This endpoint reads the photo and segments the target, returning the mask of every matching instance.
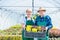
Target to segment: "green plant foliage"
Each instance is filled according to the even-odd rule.
[[[20,24],[17,24],[12,26],[8,29],[4,30],[0,30],[0,35],[21,35],[21,32],[22,28]]]
[[[3,35],[1,36],[0,34],[0,40],[22,40],[22,39],[20,35]]]

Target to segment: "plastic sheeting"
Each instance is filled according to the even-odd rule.
[[[0,0],[0,28],[1,30],[4,29],[8,28],[13,25],[18,24],[20,24],[22,22],[21,18],[25,15],[25,11],[27,8],[31,8],[32,10],[33,6],[32,8],[32,2],[33,0]],[[39,8],[40,7],[45,7],[47,11],[46,12],[50,17],[51,15],[53,26],[56,26],[58,29],[60,26],[60,21],[59,23],[60,19],[59,17],[60,15],[60,1],[58,0],[34,0],[34,7],[33,11],[34,9],[33,13],[34,12],[33,14],[37,13],[37,11]]]

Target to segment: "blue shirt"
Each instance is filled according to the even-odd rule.
[[[35,20],[35,24],[37,27],[37,24],[38,26],[37,21],[44,21],[45,18],[46,23],[46,27],[48,27],[48,30],[53,27],[52,26],[51,18],[47,15],[42,17],[41,16],[37,16]]]

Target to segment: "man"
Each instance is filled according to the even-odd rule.
[[[26,15],[28,15],[21,20],[23,20],[22,25],[23,30],[22,31],[22,40],[33,40],[33,38],[25,38],[24,35],[24,28],[28,25],[29,25],[33,26],[34,24],[34,22],[32,18],[32,10],[31,9],[27,9],[26,11]]]
[[[39,17],[38,15],[35,20],[35,25],[37,26],[41,26],[44,30],[46,28],[47,31],[50,29],[52,28],[52,24],[51,19],[48,15],[45,15],[46,10],[44,9],[46,8],[41,8],[43,7],[39,8],[38,13],[39,13]],[[48,35],[49,37],[48,33],[49,32],[47,32],[46,39],[37,39],[40,40],[49,40]]]

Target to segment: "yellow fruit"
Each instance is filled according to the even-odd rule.
[[[27,32],[31,32],[31,31],[32,26],[31,25],[27,25],[26,30]]]
[[[37,32],[37,28],[32,28],[32,32]]]
[[[31,28],[32,26],[31,25],[27,25],[27,28]]]
[[[31,32],[31,28],[26,28],[27,33],[28,32]]]
[[[38,30],[41,30],[41,27],[37,27]]]

